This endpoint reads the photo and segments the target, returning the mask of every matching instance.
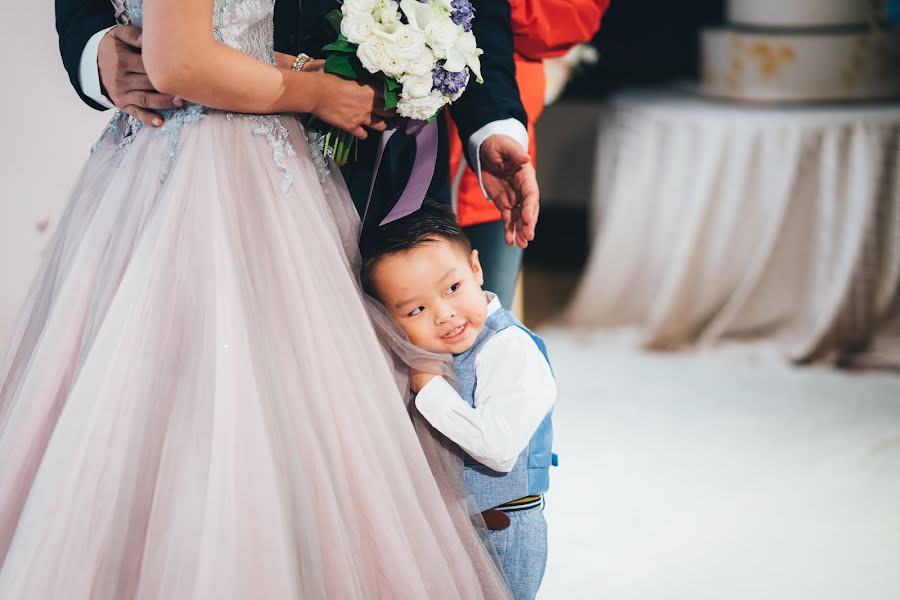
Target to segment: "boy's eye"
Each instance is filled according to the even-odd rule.
[[[424,311],[424,307],[423,306],[419,306],[413,310],[407,315],[411,317],[420,314]]]
[[[458,290],[461,285],[460,283],[455,283],[448,287],[446,291],[448,293],[452,293]]]

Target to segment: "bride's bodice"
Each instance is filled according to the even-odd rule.
[[[121,111],[117,112],[93,148],[94,151],[101,143],[111,143],[115,148],[116,159],[119,164],[138,135],[164,136],[160,158],[163,162],[161,177],[166,178],[173,161],[177,160],[182,135],[186,128],[212,115],[231,121],[235,117],[252,121],[255,133],[266,138],[272,148],[274,163],[285,173],[281,189],[286,192],[290,188],[293,176],[287,164],[288,157],[296,157],[297,153],[283,121],[290,116],[223,113],[209,107],[187,102],[182,108],[159,111],[166,121],[159,129],[143,127],[140,121]],[[215,39],[229,46],[269,64],[275,64],[273,52],[273,26],[274,0],[215,0],[212,27]],[[111,0],[118,23],[140,27],[144,25],[143,0]],[[320,177],[327,177],[330,171],[319,147],[323,145],[320,139],[311,149],[313,161]]]
[[[273,20],[274,0],[215,0],[212,26],[215,38],[219,41],[267,63],[274,64],[273,53]],[[111,0],[116,12],[116,18],[119,23],[143,27],[143,0]]]

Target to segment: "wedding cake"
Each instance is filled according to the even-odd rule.
[[[728,26],[705,29],[701,32],[702,90],[708,95],[750,101],[822,101],[878,99],[900,97],[900,32],[885,30],[881,22],[882,0],[728,0],[727,8]]]

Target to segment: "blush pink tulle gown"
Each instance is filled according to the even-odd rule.
[[[508,591],[469,518],[450,450],[426,433],[418,436],[353,274],[359,221],[337,168],[328,168],[293,117],[234,115],[191,105],[170,114],[161,129],[146,128],[119,112],[95,146],[71,194],[65,212],[0,359],[0,596],[3,600],[84,599],[439,599],[507,597]],[[272,63],[272,0],[217,0],[213,31],[220,41]],[[141,4],[128,0],[126,16],[141,25]]]

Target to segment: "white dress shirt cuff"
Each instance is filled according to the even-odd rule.
[[[485,198],[490,199],[483,185],[480,158],[480,147],[485,140],[492,135],[499,134],[507,135],[519,143],[527,153],[529,144],[528,132],[525,126],[518,120],[513,118],[503,120],[490,122],[479,129],[470,136],[468,143],[469,155],[475,162],[474,170]]]
[[[84,95],[90,98],[99,104],[107,108],[114,108],[114,104],[102,93],[101,88],[99,72],[97,64],[97,58],[100,42],[104,36],[112,27],[97,32],[90,38],[85,46],[81,56],[79,67],[79,84]]]
[[[428,416],[438,411],[434,410],[440,407],[447,406],[448,400],[451,405],[459,396],[455,389],[441,376],[435,376],[424,386],[420,390],[416,396],[416,405],[420,413],[431,422]]]

